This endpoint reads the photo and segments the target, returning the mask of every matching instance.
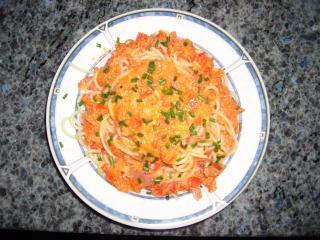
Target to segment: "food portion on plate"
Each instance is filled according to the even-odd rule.
[[[128,40],[123,43],[117,42],[114,51],[103,67],[94,69],[91,75],[84,78],[79,84],[79,91],[77,115],[79,119],[74,124],[78,130],[76,136],[85,149],[86,153],[98,167],[99,173],[105,176],[106,180],[119,190],[125,192],[140,192],[143,188],[158,197],[178,194],[182,192],[192,192],[196,199],[201,198],[200,186],[205,186],[210,192],[216,190],[216,178],[224,169],[224,160],[235,152],[237,145],[237,136],[239,129],[239,113],[243,110],[234,99],[225,82],[225,75],[222,69],[216,66],[213,59],[197,47],[188,39],[179,38],[175,32],[168,33],[161,31],[149,36],[139,32],[135,40]]]

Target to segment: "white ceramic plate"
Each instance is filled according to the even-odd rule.
[[[266,91],[260,75],[253,61],[243,47],[224,30],[205,19],[187,12],[167,9],[145,9],[124,14],[111,19],[101,24],[93,29],[74,45],[61,64],[53,80],[48,99],[46,121],[47,131],[50,148],[55,162],[62,176],[73,191],[89,206],[106,217],[131,226],[150,229],[169,229],[189,225],[205,219],[217,213],[229,204],[242,192],[254,175],[261,161],[266,147],[269,130],[269,107]],[[80,145],[76,140],[65,135],[61,128],[61,121],[75,111],[78,92],[77,84],[86,74],[73,67],[73,65],[86,70],[92,69],[95,65],[101,66],[110,55],[103,50],[108,49],[112,50],[117,36],[123,41],[135,38],[138,32],[151,34],[160,30],[175,31],[178,36],[192,40],[196,45],[215,58],[215,63],[224,68],[227,75],[230,88],[236,95],[241,106],[245,110],[240,116],[240,122],[239,145],[236,153],[225,162],[226,168],[217,180],[217,190],[213,193],[209,193],[203,188],[203,198],[197,202],[189,192],[172,199],[156,198],[145,193],[137,194],[119,192],[99,175],[90,159],[86,158]],[[67,125],[68,131],[75,132],[73,128]],[[101,44],[101,48],[97,47],[97,43]]]

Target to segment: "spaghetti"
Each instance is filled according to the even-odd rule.
[[[239,126],[238,115],[242,110],[235,101],[224,81],[225,76],[222,69],[215,67],[213,61],[207,54],[196,48],[190,40],[178,38],[175,32],[168,33],[161,31],[150,36],[139,33],[136,39],[116,44],[116,49],[103,67],[94,69],[91,76],[84,78],[79,84],[78,111],[70,118],[73,126],[77,129],[75,136],[86,149],[88,155],[97,165],[100,173],[119,190],[125,192],[131,191],[136,192],[146,189],[156,196],[174,195],[186,191],[191,191],[196,199],[201,198],[200,186],[204,185],[210,191],[214,191],[216,187],[216,178],[224,169],[223,160],[236,151]]]

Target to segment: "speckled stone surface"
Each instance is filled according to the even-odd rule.
[[[320,154],[319,150],[320,108],[320,71],[320,5],[318,0],[310,1],[187,1],[55,1],[46,0],[42,1],[0,1],[0,214],[0,228],[119,234],[152,235],[199,235],[203,236],[250,235],[320,235]],[[256,63],[264,79],[269,97],[271,112],[271,130],[268,148],[262,165],[248,188],[227,208],[218,214],[200,223],[187,227],[166,231],[153,231],[136,229],[119,224],[101,216],[89,208],[73,194],[65,184],[54,165],[47,143],[45,125],[45,112],[47,95],[56,70],[69,49],[91,28],[113,16],[132,10],[150,7],[165,7],[186,10],[211,20],[229,32],[245,47]]]

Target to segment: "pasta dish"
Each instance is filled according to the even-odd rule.
[[[114,51],[103,67],[97,67],[79,83],[78,109],[74,116],[73,124],[77,129],[76,137],[86,150],[86,154],[90,157],[106,180],[119,190],[125,192],[139,192],[144,189],[154,196],[160,197],[176,195],[182,192],[192,192],[196,199],[201,198],[201,186],[206,187],[210,192],[216,190],[216,177],[224,170],[224,160],[235,152],[237,145],[237,135],[239,131],[239,114],[242,110],[233,97],[225,82],[225,75],[222,69],[214,66],[214,59],[198,48],[188,39],[179,38],[175,32],[167,33],[163,31],[150,35],[139,33],[135,40],[128,40],[123,43],[117,42]]]

